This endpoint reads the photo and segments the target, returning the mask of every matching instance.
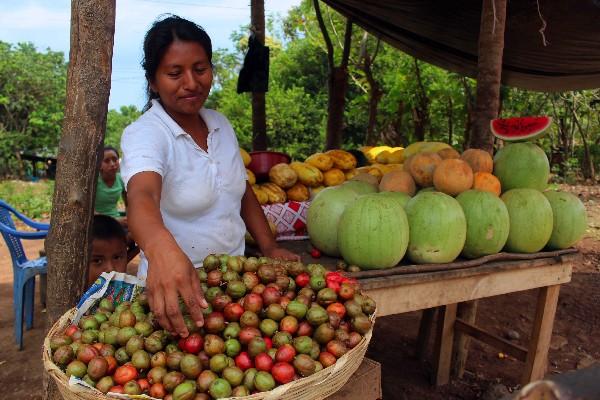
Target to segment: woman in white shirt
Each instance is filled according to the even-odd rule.
[[[227,119],[218,112],[203,108],[212,84],[212,50],[210,38],[200,26],[176,16],[169,16],[156,22],[145,36],[143,65],[148,83],[150,107],[138,120],[125,129],[121,142],[123,157],[121,172],[128,191],[128,218],[129,228],[143,252],[138,276],[145,278],[151,308],[163,328],[183,336],[188,334],[178,304],[178,296],[182,297],[198,327],[203,324],[202,307],[207,307],[194,266],[199,266],[206,255],[213,253],[243,254],[245,229],[251,233],[265,256],[290,260],[300,260],[298,256],[278,246],[271,235],[265,216],[248,183],[235,134]]]

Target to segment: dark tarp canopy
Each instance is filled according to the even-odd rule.
[[[503,84],[538,91],[556,91],[600,88],[600,0],[508,0],[502,78]],[[428,0],[322,0],[327,4],[371,33],[410,55],[448,70],[476,78],[478,42],[482,2],[473,0],[444,1]]]

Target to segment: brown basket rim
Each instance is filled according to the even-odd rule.
[[[334,393],[342,387],[361,364],[371,339],[375,322],[377,310],[369,317],[373,325],[357,345],[336,361],[336,363],[314,374],[277,387],[268,392],[264,392],[242,397],[229,397],[221,400],[258,400],[295,399],[322,399]],[[68,311],[52,326],[44,340],[43,346],[42,357],[45,370],[56,382],[63,397],[68,400],[104,400],[112,398],[155,399],[145,395],[139,396],[107,395],[80,385],[69,385],[69,379],[63,371],[52,362],[50,344],[50,338],[70,324],[78,309],[73,308]],[[307,388],[311,389],[307,396],[293,397],[294,393]],[[318,390],[322,385],[323,389]]]

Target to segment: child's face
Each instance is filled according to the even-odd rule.
[[[102,162],[100,168],[101,172],[107,175],[114,175],[118,172],[119,168],[119,160],[116,153],[112,150],[105,150]]]
[[[92,285],[102,272],[108,272],[112,271],[121,272],[126,272],[127,260],[127,249],[126,244],[122,239],[116,238],[109,239],[94,239],[92,245],[92,252],[89,265],[88,278],[88,286]]]

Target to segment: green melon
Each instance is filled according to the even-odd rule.
[[[523,189],[513,189],[502,194],[501,199],[505,204],[509,214],[510,226],[508,238],[505,247],[506,251],[518,253],[534,253],[540,251],[548,242],[551,236],[553,228],[553,214],[551,204],[542,193],[533,189],[521,188]]]
[[[339,220],[346,206],[354,202],[359,196],[355,191],[339,186],[324,189],[317,194],[309,207],[307,214],[307,230],[312,245],[320,250],[324,253],[333,256],[341,256],[337,244],[338,226]]]
[[[509,215],[506,206],[502,200],[490,192],[475,190],[470,190],[460,194],[456,199],[460,204],[466,217],[467,229],[466,239],[462,254],[465,258],[475,258],[500,252],[506,243],[509,231]]]
[[[377,194],[369,194],[361,196],[346,208],[339,221],[338,234],[338,245],[341,255],[347,263],[357,265],[363,269],[380,269],[393,267],[399,263],[406,253],[409,237],[409,227],[405,211],[400,205],[397,200]]]
[[[548,158],[542,149],[537,145],[530,143],[514,143],[505,146],[498,151],[494,158],[494,174],[500,181],[503,192],[516,188],[527,188],[536,189],[541,191],[546,189],[550,170]]]
[[[345,188],[350,189],[354,191],[360,195],[374,193],[378,192],[378,188],[366,182],[357,180],[351,180],[343,183],[341,186]]]
[[[393,199],[397,201],[404,209],[408,202],[411,198],[411,196],[405,193],[401,192],[380,192],[377,194],[381,197],[385,197]]]
[[[550,203],[553,213],[553,228],[551,236],[546,246],[551,249],[564,249],[572,246],[582,238],[587,228],[587,219],[586,210],[582,202],[574,195],[569,193],[556,191],[548,191],[543,193]]]
[[[466,219],[463,211],[457,200],[452,197],[441,192],[423,192],[418,194],[410,200],[405,208],[410,228],[410,238],[407,252],[410,259],[414,262],[422,264],[427,263],[445,263],[452,262],[460,253],[463,248],[466,237]]]

